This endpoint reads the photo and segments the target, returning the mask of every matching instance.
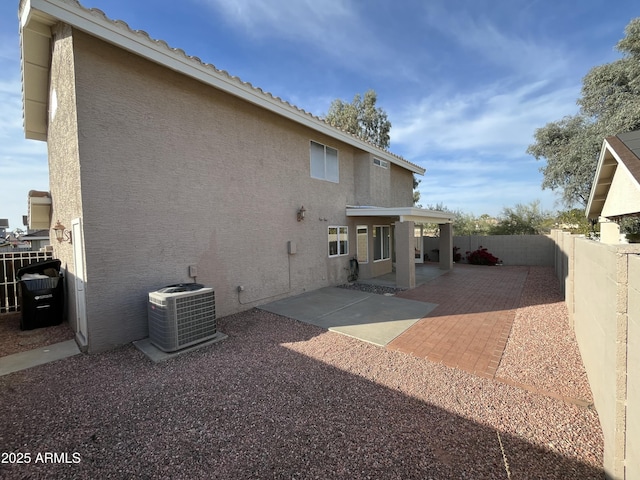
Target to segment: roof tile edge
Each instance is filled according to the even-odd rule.
[[[373,150],[397,160],[400,165],[410,166],[416,173],[423,174],[424,168],[386,149],[382,148],[343,129],[331,125],[322,118],[292,104],[273,94],[242,80],[238,77],[230,74],[226,71],[219,69],[213,64],[204,62],[198,57],[188,55],[183,49],[171,47],[165,40],[152,38],[145,30],[133,30],[125,20],[114,20],[108,17],[105,12],[97,8],[88,8],[84,6],[77,0],[56,0],[57,3],[67,4],[101,20],[121,30],[126,34],[133,34],[156,46],[164,49],[171,53],[180,55],[187,61],[200,67],[204,67],[212,73],[249,90],[255,94],[263,96],[268,101],[276,102],[306,117],[313,122],[320,124],[350,137],[356,142],[361,142]],[[19,16],[21,16],[24,8],[31,0],[21,0],[19,7]],[[54,1],[43,0],[47,3],[54,4]]]

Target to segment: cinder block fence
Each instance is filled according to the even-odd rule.
[[[610,245],[554,229],[549,235],[483,236],[455,236],[453,240],[461,255],[484,246],[506,265],[553,266],[560,282],[594,398],[594,402],[604,434],[604,466],[608,478],[623,480],[640,479],[640,244],[626,244]],[[437,239],[424,237],[424,251],[433,262],[438,260]]]
[[[556,274],[561,281],[569,313],[594,397],[594,401],[603,431],[605,444],[604,465],[608,479],[640,479],[640,244],[609,245],[559,231],[553,231],[551,235],[555,245],[555,264]]]

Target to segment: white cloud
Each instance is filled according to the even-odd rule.
[[[509,161],[501,158],[495,158],[490,162],[485,161],[477,156],[472,157],[448,156],[449,157],[442,156],[435,158],[429,158],[427,165],[428,172],[432,173],[456,175],[471,171],[478,173],[489,174],[494,174],[503,171],[509,165]],[[455,157],[455,161],[451,160]]]
[[[526,148],[532,142],[535,129],[576,111],[575,101],[580,87],[565,87],[554,90],[544,81],[507,89],[500,83],[484,89],[447,96],[443,93],[430,95],[422,99],[414,106],[394,116],[403,120],[394,122],[392,133],[392,149],[426,168],[426,175],[420,179],[421,201],[423,205],[442,203],[449,208],[467,213],[498,215],[503,208],[540,200],[544,209],[555,210],[556,196],[552,191],[541,191],[542,174],[538,171],[542,164],[526,154]]]
[[[457,11],[453,15],[449,3],[445,6],[429,1],[425,6],[427,23],[456,44],[478,56],[481,62],[487,62],[495,66],[503,68],[514,74],[541,79],[558,76],[569,69],[570,52],[565,51],[568,47],[558,43],[558,39],[544,38],[540,33],[534,40],[523,33],[532,31],[532,24],[538,23],[540,19],[530,17],[520,5],[505,5],[500,15],[490,10],[485,12],[481,3],[473,7],[468,5],[465,11]]]
[[[566,87],[553,91],[545,91],[548,86],[543,81],[510,89],[500,84],[481,90],[449,96],[443,93],[430,95],[403,111],[394,113],[395,120],[391,133],[392,145],[394,149],[400,148],[415,161],[421,157],[440,152],[470,152],[500,155],[522,155],[532,140],[536,129],[576,111],[575,100],[579,93],[579,86]]]
[[[243,28],[244,34],[257,39],[270,38],[277,38],[300,44],[306,44],[334,58],[340,58],[361,64],[385,51],[385,47],[362,21],[363,16],[359,13],[354,2],[347,0],[327,0],[320,2],[313,0],[271,0],[259,2],[248,0],[199,0],[220,13],[229,22]]]
[[[346,19],[351,20],[354,16],[349,2],[342,0],[329,0],[322,2],[310,0],[301,0],[294,2],[278,0],[255,2],[248,0],[208,0],[208,3],[213,4],[229,19],[243,26],[257,35],[265,34],[264,28],[280,35],[294,37],[298,34],[320,36],[327,32],[332,22],[340,24]]]
[[[530,177],[521,179],[484,176],[475,176],[471,171],[469,176],[455,178],[448,176],[432,176],[428,174],[423,178],[419,189],[421,193],[420,202],[423,206],[441,204],[452,210],[458,210],[478,216],[485,213],[497,217],[505,207],[513,207],[517,204],[528,204],[536,200],[540,200],[542,209],[554,211],[556,207],[556,195],[549,190],[541,191],[539,179]]]

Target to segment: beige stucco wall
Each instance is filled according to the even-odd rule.
[[[389,207],[398,206],[413,206],[413,176],[411,172],[392,164],[385,168],[378,166],[373,163],[374,156],[365,152],[356,152],[355,156],[354,171],[355,177],[354,181],[355,189],[354,205],[365,206]]]
[[[375,226],[390,226],[390,250],[392,253],[395,247],[394,228],[395,219],[384,217],[373,219],[369,217],[352,217],[355,226],[354,229],[359,226],[366,226],[368,230],[368,262],[359,262],[359,274],[360,278],[370,278],[386,274],[391,272],[393,268],[393,257],[386,260],[374,261],[374,242],[373,233]],[[357,252],[355,242],[352,243],[353,248],[350,253],[350,256],[355,256]]]
[[[600,227],[600,239],[602,243],[611,244],[620,244],[620,226],[616,223],[603,218],[599,223]]]
[[[52,198],[52,226],[59,220],[67,229],[71,230],[71,219],[82,217],[82,203],[80,195],[80,170],[77,131],[77,119],[75,110],[76,98],[74,87],[74,69],[73,40],[70,27],[60,24],[53,29],[53,45],[51,67],[51,81],[49,95],[48,154],[50,187]],[[66,242],[58,243],[55,239],[55,234],[51,229],[50,236],[54,251],[54,257],[62,260],[62,268],[65,274],[67,297],[67,316],[72,327],[76,329],[76,312],[74,283],[75,279],[75,269],[71,244]]]
[[[626,452],[628,452],[626,466],[626,475],[628,479],[640,478],[640,376],[638,372],[640,368],[640,255],[633,255],[628,257],[628,345],[627,350],[628,354],[627,395],[627,418],[626,441]]]
[[[413,206],[413,177],[412,173],[395,165],[390,165],[390,178],[391,176],[389,203],[388,205],[380,205],[390,207],[403,205],[404,206]]]
[[[626,214],[636,213],[640,204],[640,187],[623,165],[618,165],[614,174],[611,185],[604,204],[602,208],[601,216],[606,217],[613,217]]]
[[[218,317],[233,313],[271,300],[346,281],[349,258],[355,254],[356,225],[363,222],[345,217],[345,206],[356,204],[356,173],[368,155],[304,127],[75,31],[73,39],[78,131],[77,142],[82,174],[68,190],[78,193],[77,184],[82,184],[82,203],[72,200],[60,220],[68,226],[73,216],[82,216],[85,237],[87,318],[89,323],[89,351],[99,351],[147,335],[146,301],[148,292],[171,283],[193,281],[188,276],[188,265],[198,266],[198,282],[214,287]],[[389,188],[370,188],[368,200],[384,206],[412,206],[411,173],[396,172],[388,169]],[[310,178],[309,140],[335,147],[339,153],[339,184]],[[327,229],[333,226],[349,225],[350,255],[328,259]],[[73,263],[72,251],[67,246],[56,252],[67,264]],[[51,144],[74,143],[52,131]],[[298,223],[295,212],[304,205],[307,219]],[[394,188],[407,184],[410,190],[401,195]],[[288,242],[295,244],[296,254],[287,254]],[[61,167],[71,161],[55,155]],[[409,203],[393,204],[399,199],[408,199]],[[370,175],[381,176],[379,166]],[[385,262],[385,272],[391,269],[391,262]]]
[[[395,234],[396,246],[395,250],[396,274],[396,279],[398,287],[405,288],[415,288],[415,272],[414,253],[415,249],[414,232],[414,222],[406,221],[408,222],[397,222],[395,225]]]

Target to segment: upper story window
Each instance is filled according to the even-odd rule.
[[[389,168],[389,165],[387,161],[376,158],[374,158],[373,161],[374,165],[387,169]]]
[[[310,144],[310,170],[312,178],[320,179],[338,183],[339,181],[338,152],[336,149],[311,141]]]

